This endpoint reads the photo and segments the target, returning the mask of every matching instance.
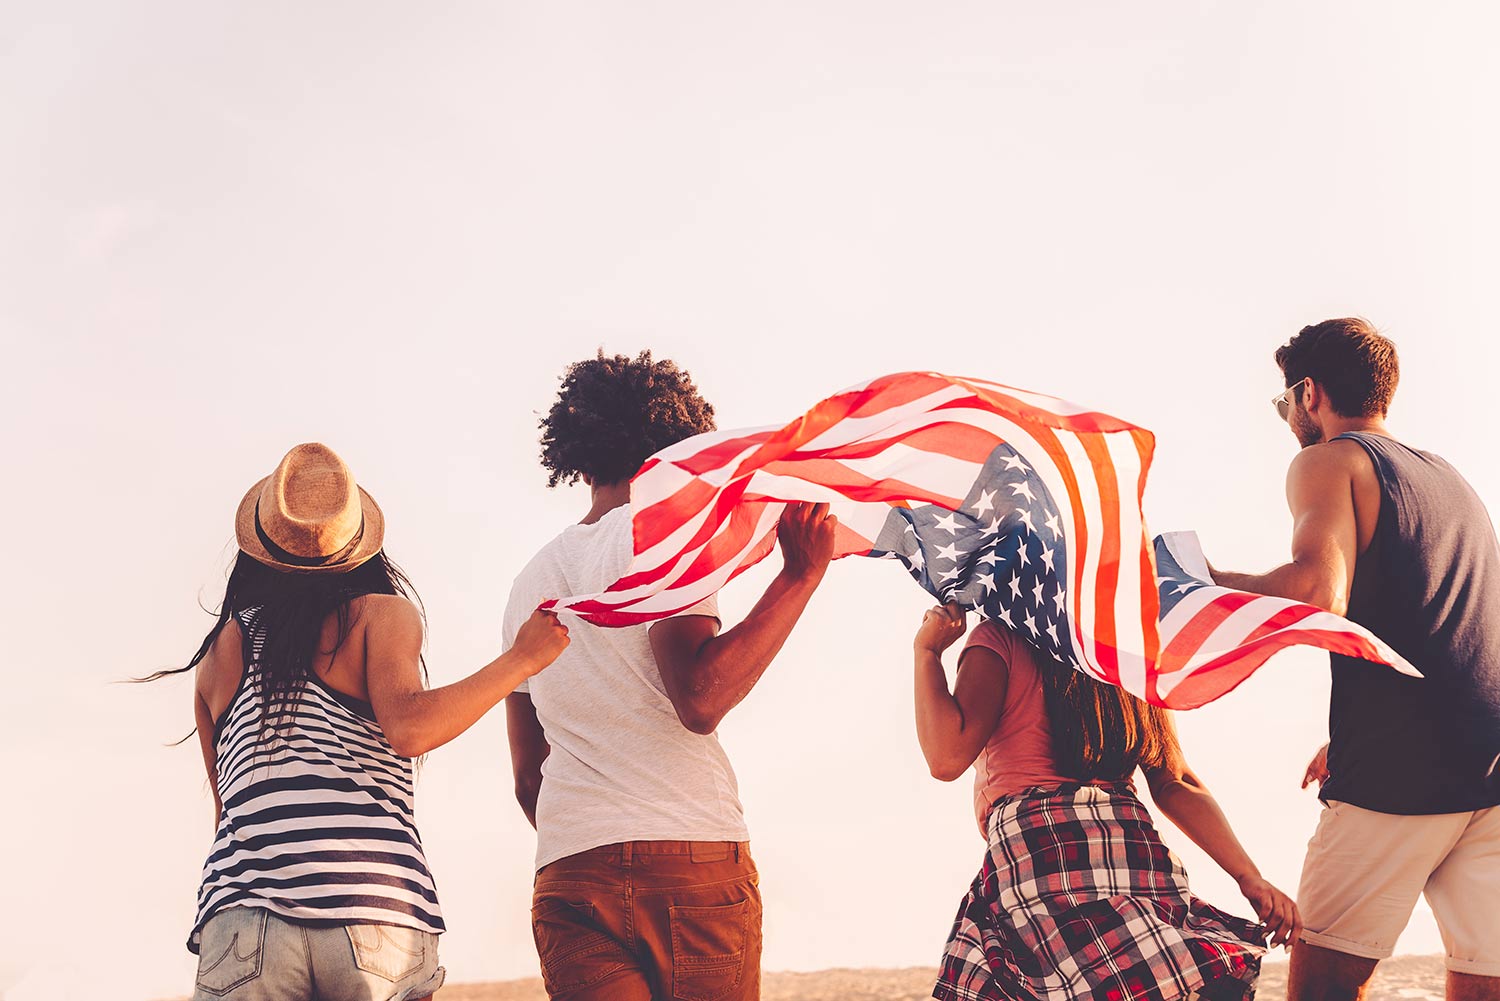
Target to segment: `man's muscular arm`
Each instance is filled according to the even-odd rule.
[[[1281,597],[1311,604],[1340,615],[1345,614],[1357,557],[1358,537],[1350,457],[1342,443],[1331,443],[1304,448],[1294,459],[1288,471],[1287,496],[1293,519],[1292,561],[1264,574],[1244,574],[1212,570],[1215,583],[1238,590]]]
[[[778,526],[778,537],[786,565],[743,621],[720,635],[717,620],[695,614],[655,622],[648,635],[666,692],[682,723],[693,732],[706,735],[714,732],[722,718],[751,691],[789,636],[826,571],[832,557],[837,519],[828,513],[828,504],[795,504],[788,507]]]

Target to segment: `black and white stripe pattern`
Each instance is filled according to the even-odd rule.
[[[385,923],[441,934],[445,926],[413,817],[413,773],[411,761],[394,753],[368,705],[309,679],[293,714],[275,736],[261,734],[260,655],[265,642],[252,609],[237,616],[251,649],[242,683],[220,724],[216,740],[218,786],[223,808],[219,829],[204,868],[196,921],[188,946],[194,953],[201,928],[216,911],[228,906],[261,906],[291,920],[321,923]]]

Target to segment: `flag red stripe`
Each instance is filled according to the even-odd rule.
[[[974,401],[962,399],[941,404],[943,408],[959,406],[975,406],[975,400],[984,401],[980,409],[995,409],[1010,416],[1045,425],[1056,429],[1080,434],[1121,432],[1136,429],[1134,425],[1106,414],[1091,412],[1065,415],[1041,408],[992,388],[979,386],[961,379],[952,380],[975,393]]]
[[[670,464],[696,476],[722,468],[735,457],[754,445],[762,446],[774,436],[775,432],[767,430],[729,438],[705,446],[699,451],[670,460]],[[633,480],[639,479],[648,468],[644,466]]]
[[[1310,645],[1355,657],[1383,663],[1379,652],[1372,643],[1349,631],[1321,629],[1292,629],[1262,636],[1193,669],[1166,698],[1165,705],[1173,709],[1194,709],[1233,690],[1277,652],[1295,645]],[[1371,670],[1380,669],[1372,663]]]
[[[1076,644],[1081,648],[1087,640],[1082,631],[1080,611],[1084,592],[1084,555],[1089,539],[1087,517],[1076,473],[1063,445],[1052,429],[1044,426],[1026,428],[1033,440],[1042,449],[1063,481],[1067,492],[1072,515],[1075,538],[1068,539],[1070,558],[1073,562],[1072,592],[1070,596],[1070,619]]]
[[[1255,596],[1244,592],[1226,591],[1211,600],[1196,612],[1168,641],[1156,661],[1157,672],[1161,674],[1170,673],[1183,669],[1207,639],[1228,617],[1255,600]]]
[[[714,504],[719,490],[702,480],[694,478],[663,501],[634,509],[632,513],[632,525],[635,554],[643,553],[663,542],[704,509]]]
[[[893,444],[901,444],[918,450],[976,463],[983,463],[1004,439],[986,430],[971,425],[944,421],[888,436],[813,450],[801,450],[788,453],[776,462],[800,461],[804,459],[829,457],[847,460],[877,457]]]
[[[1141,628],[1144,641],[1143,655],[1147,668],[1145,673],[1148,699],[1155,696],[1157,672],[1150,668],[1158,659],[1160,643],[1157,625],[1160,614],[1159,596],[1155,583],[1156,568],[1153,543],[1143,524],[1139,558]],[[1140,468],[1136,485],[1136,501],[1139,508],[1143,500],[1147,476],[1153,457],[1155,440],[1152,434],[1142,429],[1133,429],[1130,433],[1140,461]]]
[[[1119,489],[1114,466],[1104,441],[1096,434],[1080,434],[1079,440],[1092,466],[1100,502],[1100,540],[1094,582],[1096,665],[1108,682],[1119,683],[1119,672],[1114,607],[1120,569],[1120,527],[1118,521]]]

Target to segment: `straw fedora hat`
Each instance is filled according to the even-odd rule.
[[[238,548],[260,562],[278,569],[314,573],[333,573],[351,570],[375,556],[382,549],[384,525],[382,512],[371,496],[357,485],[346,463],[325,444],[311,443],[296,446],[286,454],[272,474],[256,483],[246,494],[235,517]]]

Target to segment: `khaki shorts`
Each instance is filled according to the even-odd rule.
[[[1381,813],[1334,801],[1326,806],[1309,845],[1297,900],[1305,924],[1304,942],[1353,956],[1379,960],[1390,957],[1420,895],[1425,893],[1443,937],[1449,971],[1484,976],[1500,976],[1500,806],[1472,813],[1410,816]]]

